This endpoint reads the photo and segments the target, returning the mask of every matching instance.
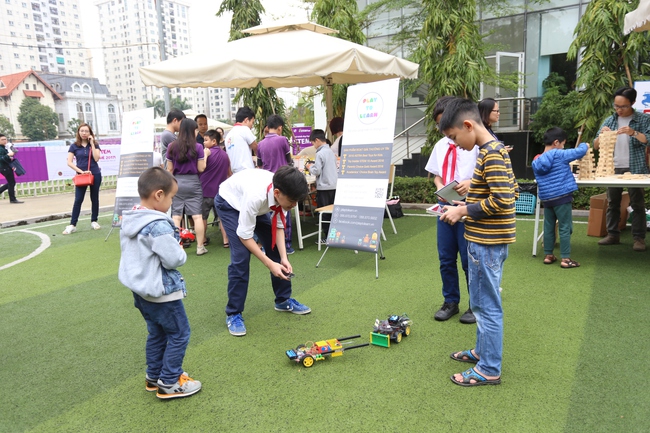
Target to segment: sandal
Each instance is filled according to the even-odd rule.
[[[229,248],[229,243],[227,242],[223,244],[223,248]]]
[[[562,259],[561,263],[561,267],[565,269],[576,268],[580,266],[581,265],[577,262],[569,258],[565,258],[567,259]]]
[[[474,368],[471,368],[466,371],[461,373],[463,380],[458,382],[453,375],[450,377],[452,382],[458,385],[467,387],[487,385],[497,385],[501,383],[501,378],[493,379],[487,379],[483,376],[478,373]],[[473,379],[476,382],[469,382]]]
[[[557,257],[551,254],[552,255],[546,255],[544,259],[543,263],[549,265],[547,264],[552,264],[556,262],[557,261]]]
[[[450,354],[451,359],[461,362],[478,363],[479,359],[475,356],[473,354],[471,348],[470,350],[466,350],[461,352],[457,352]]]

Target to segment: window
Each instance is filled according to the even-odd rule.
[[[14,26],[14,22],[12,21],[8,21],[9,26]]]
[[[76,105],[77,113],[77,119],[81,122],[83,123],[84,122],[84,118],[83,107],[81,103],[79,101]]]
[[[85,106],[85,110],[87,113],[91,113],[92,112],[92,108],[90,103],[86,103]]]
[[[80,92],[81,90],[81,86],[78,84],[76,83],[72,85],[72,90],[75,92]],[[77,105],[77,111],[80,111],[79,107],[82,105],[79,102]]]
[[[19,53],[14,53],[14,58],[20,58]]]

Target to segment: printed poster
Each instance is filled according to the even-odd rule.
[[[396,115],[399,79],[392,79],[384,81],[350,86],[348,90],[344,123],[344,142],[340,162],[336,194],[330,227],[327,237],[327,246],[374,252],[377,253],[384,217]]]
[[[119,159],[118,177],[116,190],[114,212],[112,226],[117,227],[121,226],[122,212],[130,209],[135,205],[139,204],[140,200],[137,188],[137,182],[141,173],[153,166],[154,128],[153,122],[154,118],[154,109],[151,107],[146,109],[127,112],[123,113],[121,148]]]

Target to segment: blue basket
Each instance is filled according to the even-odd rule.
[[[534,214],[536,205],[536,195],[526,192],[521,192],[518,199],[516,200],[515,205],[516,209],[516,213],[527,214]]]

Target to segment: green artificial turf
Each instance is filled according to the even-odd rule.
[[[187,264],[180,268],[188,284],[185,305],[193,332],[183,368],[203,383],[203,391],[189,398],[162,402],[144,389],[146,327],[133,303],[131,293],[116,280],[119,257],[119,229],[105,241],[111,216],[101,217],[102,231],[91,231],[84,219],[74,235],[61,236],[65,222],[51,222],[0,231],[0,252],[0,267],[27,255],[40,245],[40,238],[20,230],[34,230],[48,235],[53,245],[31,260],[0,271],[0,362],[5,389],[0,395],[0,432],[34,431],[56,432],[176,431],[267,432],[340,430],[354,432],[646,432],[650,412],[649,379],[644,360],[650,356],[650,329],[646,311],[650,298],[647,280],[650,253],[632,252],[629,230],[622,236],[623,246],[598,247],[596,238],[586,237],[586,224],[575,223],[572,257],[583,265],[578,269],[562,270],[558,264],[542,265],[543,250],[532,258],[533,223],[529,217],[517,221],[517,239],[505,264],[502,293],[505,315],[502,385],[466,389],[450,383],[449,376],[472,366],[449,359],[450,352],[473,347],[476,326],[459,324],[457,316],[444,323],[431,318],[442,302],[435,238],[435,218],[413,215],[396,220],[397,236],[386,225],[388,240],[383,243],[386,259],[379,262],[380,279],[375,279],[374,255],[330,248],[319,268],[314,268],[322,253],[311,239],[290,258],[296,275],[293,281],[295,298],[313,308],[311,315],[299,316],[274,311],[268,271],[253,257],[249,293],[244,314],[248,335],[242,338],[231,337],[225,325],[228,250],[222,248],[218,228],[210,227],[210,254],[198,258],[190,248]],[[305,342],[361,334],[356,343],[366,342],[375,319],[406,312],[413,320],[412,335],[389,348],[373,346],[347,351],[342,357],[325,359],[308,369],[290,362],[283,352]],[[467,309],[467,295],[463,286],[461,310]],[[314,227],[307,220],[305,232]]]

